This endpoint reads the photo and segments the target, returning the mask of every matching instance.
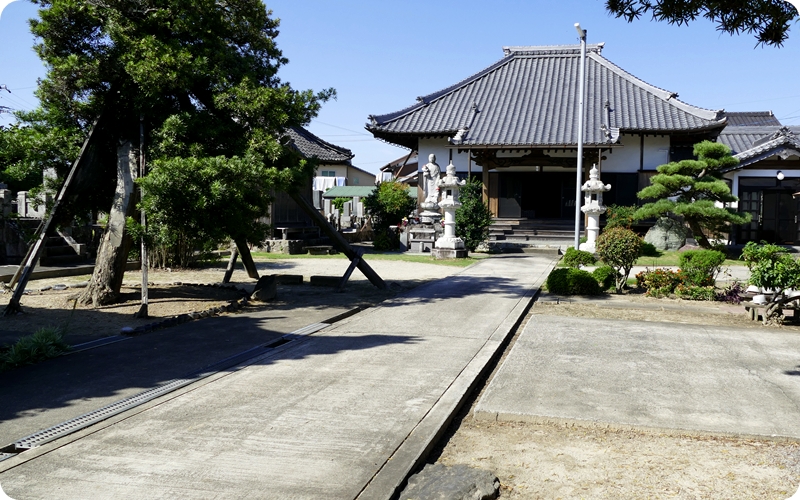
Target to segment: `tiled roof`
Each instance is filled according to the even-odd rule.
[[[302,155],[307,158],[315,157],[321,161],[332,163],[347,163],[355,155],[348,149],[331,144],[321,139],[305,129],[301,127],[293,127],[287,130],[287,135],[290,137],[292,146]]]
[[[727,126],[718,136],[717,141],[729,146],[734,154],[743,152],[751,148],[755,142],[778,131],[781,126]]]
[[[740,168],[759,161],[763,159],[777,155],[782,156],[800,156],[800,127],[782,127],[770,135],[764,136],[760,139],[754,142],[749,149],[742,151],[734,156],[740,160],[740,164],[736,168]]]
[[[781,124],[771,111],[760,111],[756,112],[726,112],[725,115],[728,119],[727,124],[728,127],[750,126],[781,126]]]
[[[416,104],[400,111],[383,115],[371,116],[367,127],[376,137],[411,148],[416,148],[416,138],[422,136],[452,136],[455,143],[474,146],[568,146],[577,144],[578,79],[580,60],[580,46],[572,46],[504,47],[505,57],[482,71],[450,87],[418,99]],[[663,132],[719,129],[725,125],[724,113],[691,106],[676,99],[677,94],[650,85],[628,73],[601,56],[602,44],[587,46],[587,70],[585,144],[606,144],[616,141],[620,130],[631,132]]]

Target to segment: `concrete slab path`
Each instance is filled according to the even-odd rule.
[[[485,260],[445,280],[429,283],[315,334],[286,344],[236,370],[226,371],[120,417],[0,462],[0,485],[14,499],[80,499],[103,498],[196,499],[299,498],[355,499],[390,498],[420,457],[430,447],[523,314],[531,298],[555,263],[555,257],[508,255]]]
[[[744,329],[536,315],[521,334],[476,407],[477,418],[519,421],[569,422],[625,428],[643,428],[752,436],[776,436],[800,439],[800,336],[777,329],[762,328]]]

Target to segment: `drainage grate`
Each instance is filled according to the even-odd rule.
[[[297,336],[308,335],[312,334],[329,326],[329,323],[314,323],[300,329],[294,331],[284,337],[292,336],[293,335]]]
[[[271,343],[264,346],[264,347],[268,349],[272,349],[278,347],[287,343],[291,342],[293,339],[288,338],[284,337],[282,337]]]
[[[99,422],[137,406],[196,381],[197,379],[184,379],[173,380],[162,385],[116,402],[89,413],[80,416],[21,439],[13,443],[16,450],[25,450],[41,445]]]
[[[0,453],[0,462],[5,461],[3,460],[9,459],[17,455],[14,453]]]
[[[117,335],[115,336],[107,337],[71,346],[71,349],[64,354],[70,354],[87,350],[118,342],[131,339],[132,337]]]
[[[99,409],[30,435],[13,443],[14,450],[21,451],[37,447],[107,419],[113,416],[136,407],[149,401],[202,379],[265,353],[270,349],[290,342],[300,336],[309,335],[330,325],[326,323],[314,323],[283,336],[279,339],[266,346],[258,346],[227,358],[189,374],[182,378],[172,380],[164,384],[105,406]],[[0,461],[15,455],[0,453]],[[11,455],[6,458],[2,455]]]

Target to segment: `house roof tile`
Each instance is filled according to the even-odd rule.
[[[291,144],[300,154],[307,158],[315,157],[321,161],[331,163],[348,163],[355,155],[348,149],[334,145],[323,140],[302,127],[292,127],[287,130],[287,134],[290,138]]]
[[[504,47],[505,57],[487,68],[452,86],[420,98],[416,104],[397,112],[371,116],[367,127],[376,137],[408,147],[416,147],[416,138],[422,136],[451,136],[457,144],[472,146],[570,146],[577,144],[578,77],[580,61],[580,46]],[[587,46],[587,71],[585,144],[607,144],[616,140],[620,131],[664,132],[719,129],[725,125],[724,113],[692,106],[677,99],[677,94],[650,85],[619,68],[601,55],[603,44]]]

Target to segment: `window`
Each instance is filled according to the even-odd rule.
[[[359,185],[359,180],[361,180],[357,177],[356,176],[353,180],[353,185]]]
[[[327,177],[336,177],[336,172],[332,170],[323,170],[320,172],[320,176]]]

